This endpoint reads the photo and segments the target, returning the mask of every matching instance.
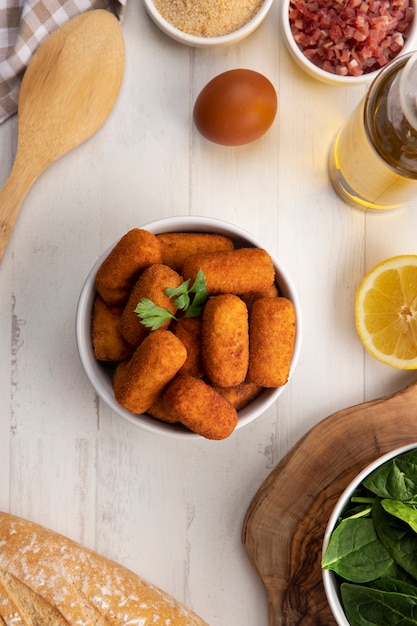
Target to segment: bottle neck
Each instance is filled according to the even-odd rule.
[[[374,147],[381,157],[400,173],[406,176],[417,177],[417,130],[410,122],[405,113],[403,93],[404,81],[403,73],[409,60],[415,60],[414,55],[405,55],[382,70],[371,86],[365,101],[365,126],[370,140]]]

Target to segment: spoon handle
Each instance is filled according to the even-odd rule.
[[[18,215],[19,210],[31,186],[37,177],[37,173],[33,172],[34,168],[28,167],[20,167],[21,163],[17,157],[9,176],[0,192],[0,260],[2,259],[5,251]]]

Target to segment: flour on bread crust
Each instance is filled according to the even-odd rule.
[[[204,621],[165,592],[143,580],[131,571],[63,536],[27,520],[0,512],[0,625],[33,626],[208,626]]]

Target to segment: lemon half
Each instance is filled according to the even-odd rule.
[[[378,264],[368,272],[359,287],[356,295],[355,310],[356,328],[366,350],[375,358],[390,366],[401,369],[417,369],[417,255],[400,255],[386,260]]]

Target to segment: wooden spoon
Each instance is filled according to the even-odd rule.
[[[18,105],[18,140],[15,161],[9,177],[0,193],[0,259],[2,258],[22,203],[31,186],[44,169],[61,156],[86,140],[100,128],[110,113],[120,89],[124,70],[124,38],[117,18],[105,10],[93,10],[77,16],[49,35],[36,52],[24,75],[21,86]]]
[[[340,411],[326,418],[311,429],[276,466],[255,495],[247,511],[242,530],[242,540],[250,560],[267,590],[270,626],[333,626],[337,623],[331,614],[322,585],[321,558],[322,543],[328,519],[340,495],[354,477],[372,461],[395,448],[417,442],[417,382],[394,394]]]

